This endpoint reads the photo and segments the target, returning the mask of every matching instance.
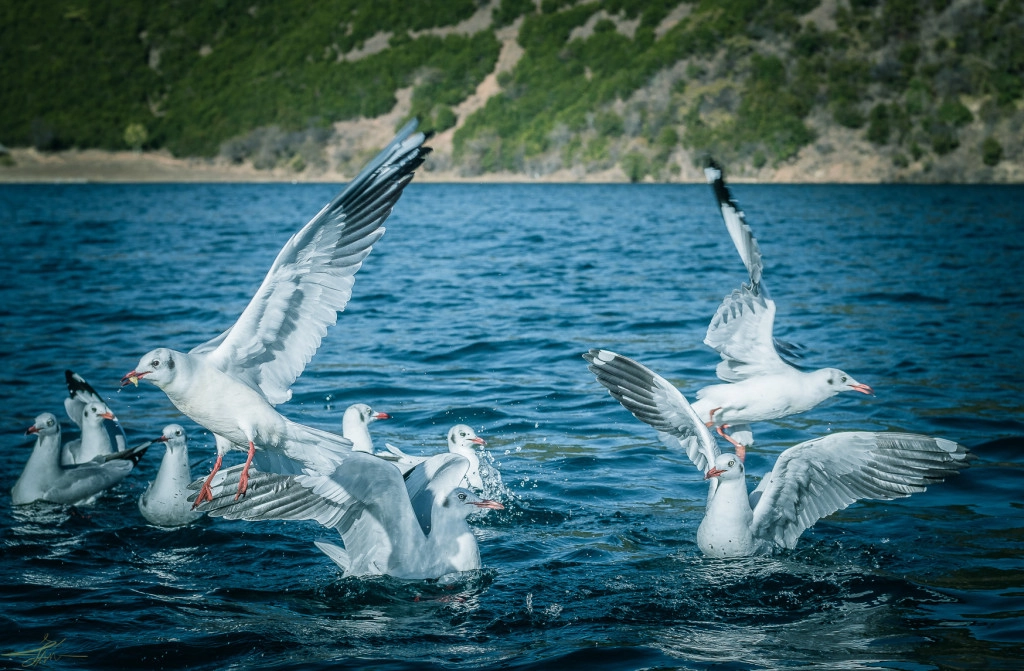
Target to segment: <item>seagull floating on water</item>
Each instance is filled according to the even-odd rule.
[[[706,511],[697,533],[697,543],[703,554],[714,557],[741,557],[794,548],[801,534],[815,522],[861,499],[888,500],[909,496],[956,474],[968,465],[969,451],[953,441],[921,435],[890,432],[841,432],[801,443],[784,451],[753,492],[747,493],[743,464],[737,455],[720,452],[716,440],[697,413],[671,383],[639,363],[607,350],[593,349],[583,356],[600,383],[634,416],[656,429],[664,444],[683,450],[710,483]]]
[[[467,460],[455,454],[434,455],[418,465],[404,477],[393,464],[366,453],[353,451],[343,457],[335,472],[327,476],[316,474],[288,475],[262,472],[255,468],[250,473],[249,493],[240,501],[231,497],[242,467],[225,468],[212,485],[213,499],[199,507],[211,516],[248,520],[315,520],[326,527],[335,528],[342,537],[345,549],[323,541],[315,544],[341,568],[346,576],[385,575],[408,579],[425,579],[481,568],[478,543],[465,517],[480,509],[504,509],[501,503],[484,499],[459,485],[470,466]]]
[[[32,426],[26,431],[26,435],[36,435],[36,441],[28,461],[12,490],[12,504],[19,505],[42,501],[59,504],[85,504],[94,502],[102,492],[120,482],[131,472],[151,443],[147,442],[132,449],[96,457],[90,461],[79,465],[65,466],[61,464],[61,429],[55,415],[47,412],[39,415]]]
[[[457,424],[450,429],[447,436],[448,452],[464,457],[468,462],[469,466],[461,485],[482,491],[484,487],[481,471],[480,456],[476,448],[486,446],[486,441],[480,437],[476,433],[470,426],[463,424]],[[403,474],[408,472],[429,458],[411,455],[405,453],[395,446],[384,444],[389,452],[378,455],[385,459],[394,460]]]
[[[373,446],[369,431],[369,425],[375,421],[391,419],[387,413],[374,411],[370,406],[364,403],[356,403],[347,407],[343,415],[342,426],[342,435],[352,442],[352,450],[362,452],[373,453]]]
[[[70,370],[65,370],[65,379],[70,395],[63,401],[69,418],[82,430],[81,438],[69,441],[63,446],[61,464],[72,465],[88,462],[97,456],[112,454],[126,449],[126,436],[119,422],[104,400],[84,378]]]
[[[169,424],[164,428],[161,437],[152,442],[162,442],[166,445],[164,455],[155,480],[149,484],[138,500],[138,507],[144,518],[152,524],[165,527],[175,527],[190,524],[200,517],[202,513],[194,511],[188,499],[189,495],[188,486],[192,481],[185,430],[179,424]]]
[[[351,451],[351,442],[336,434],[307,427],[285,418],[273,406],[291,399],[290,387],[313,356],[327,330],[350,299],[355,274],[385,229],[381,226],[431,149],[422,146],[427,136],[415,131],[416,121],[408,123],[379,155],[283,247],[256,293],[236,323],[219,336],[185,353],[161,347],[142,356],[137,367],[122,378],[122,386],[144,379],[156,384],[180,411],[214,434],[219,456],[197,502],[211,495],[208,484],[221,465],[224,454],[234,446],[249,450],[236,495],[246,493],[248,468],[259,447],[263,470],[333,472],[340,454]]]
[[[775,419],[807,411],[836,394],[847,391],[872,394],[873,390],[839,369],[829,367],[804,373],[782,359],[773,335],[776,306],[762,280],[763,265],[759,246],[738,205],[725,184],[721,167],[711,160],[704,171],[714,193],[727,229],[748,271],[749,281],[726,297],[710,323],[704,342],[718,352],[722,359],[716,370],[718,377],[726,383],[708,386],[699,390],[693,408],[708,427],[714,426],[720,435],[734,445],[738,456],[744,459],[746,446],[752,443],[749,423]],[[731,427],[734,435],[724,432]]]

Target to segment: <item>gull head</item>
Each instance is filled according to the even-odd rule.
[[[744,477],[744,468],[743,463],[735,454],[725,453],[719,455],[715,460],[713,467],[708,470],[705,475],[705,480],[716,478],[722,481],[741,479]]]
[[[868,395],[870,395],[874,393],[872,388],[866,384],[857,382],[853,377],[841,370],[833,368],[827,368],[819,371],[824,377],[826,386],[832,394],[848,391],[856,391]]]
[[[453,453],[460,454],[475,453],[473,445],[486,446],[486,441],[478,436],[472,428],[464,424],[454,425],[449,431],[447,439],[449,451]]]
[[[390,419],[390,415],[383,412],[375,412],[369,405],[362,403],[357,403],[348,406],[343,416],[343,423],[347,423],[353,421],[368,425],[374,421]]]
[[[102,403],[91,403],[86,405],[82,412],[82,420],[94,426],[102,424],[102,420],[111,420],[116,421],[116,418],[106,405]]]
[[[158,387],[162,387],[173,379],[176,365],[175,352],[166,348],[159,348],[144,355],[135,369],[124,375],[121,380],[121,388],[130,384],[138,385],[139,380],[145,378],[157,385]]]
[[[453,490],[445,499],[441,505],[446,508],[451,508],[465,516],[478,509],[502,510],[505,507],[500,503],[496,501],[488,499],[484,499],[468,489],[460,487]]]
[[[60,430],[59,424],[55,415],[51,413],[47,412],[39,415],[35,418],[34,424],[25,431],[25,435],[30,435],[49,436],[58,434]]]
[[[184,430],[179,424],[170,424],[164,427],[161,437],[157,438],[152,442],[164,442],[168,451],[175,455],[186,447],[186,435]]]

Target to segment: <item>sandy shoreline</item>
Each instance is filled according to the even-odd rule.
[[[334,169],[295,172],[287,168],[257,170],[250,164],[232,164],[225,159],[176,158],[166,151],[149,152],[109,151],[95,149],[40,152],[34,149],[9,149],[8,160],[0,162],[0,184],[52,183],[345,183],[354,176]],[[1006,161],[996,169],[970,175],[954,172],[937,170],[930,174],[907,172],[895,175],[881,157],[865,151],[849,151],[846,162],[822,155],[808,147],[793,163],[752,172],[742,168],[730,174],[730,181],[736,183],[821,184],[873,184],[902,182],[921,183],[969,183],[1024,184],[1024,163]],[[452,164],[449,157],[441,153],[438,163],[432,163],[433,155],[417,173],[416,181],[422,183],[629,183],[628,177],[618,165],[598,173],[564,169],[541,176],[507,172],[468,177],[455,170],[438,168]],[[681,169],[669,183],[705,183],[702,171],[694,165],[687,151],[674,158]]]
[[[347,182],[352,176],[332,170],[295,172],[287,169],[257,170],[249,164],[233,165],[223,159],[175,158],[165,151],[154,152],[108,151],[90,149],[43,153],[33,149],[10,149],[13,165],[0,165],[0,184],[33,183],[196,183],[222,182],[267,183],[291,183],[295,182],[328,183]],[[472,177],[463,176],[454,171],[433,169],[428,163],[416,176],[417,182],[502,183],[575,182],[602,183],[628,183],[626,175],[618,168],[579,177],[565,171],[537,178],[515,173],[495,173]],[[699,181],[695,173],[692,181]]]

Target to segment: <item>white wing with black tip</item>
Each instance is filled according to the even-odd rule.
[[[291,395],[290,388],[318,348],[327,328],[336,322],[338,313],[345,308],[350,298],[355,275],[374,244],[384,233],[383,223],[430,149],[422,145],[427,135],[415,132],[414,120],[408,124],[378,156],[284,246],[258,290],[235,324],[218,337],[193,349],[191,353],[204,355],[215,366],[261,391],[272,405],[287,401]]]
[[[861,499],[888,500],[909,496],[958,473],[968,465],[969,453],[963,446],[948,440],[921,435],[898,433],[847,432],[833,434],[796,445],[783,452],[772,470],[750,497],[753,508],[752,530],[755,536],[785,548],[793,548],[802,532],[820,519]]]
[[[669,447],[683,451],[700,471],[706,473],[720,453],[716,441],[679,391],[671,383],[636,361],[607,350],[593,349],[583,356],[600,383],[607,388],[611,395],[636,417],[656,429],[660,440]]]

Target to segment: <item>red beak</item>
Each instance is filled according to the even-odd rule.
[[[109,411],[100,416],[105,419],[110,420],[117,421],[117,420],[113,413],[108,410]]]
[[[122,387],[132,384],[138,386],[138,380],[144,377],[149,372],[137,372],[136,370],[132,370],[121,378],[120,385]]]
[[[392,418],[389,414],[383,412],[377,412],[373,415],[373,419],[378,420],[384,420]]]
[[[477,437],[472,439],[471,438],[470,442],[481,445],[486,445],[486,441],[483,438]]]
[[[168,440],[169,439],[165,436],[161,436],[161,437],[155,439],[151,442],[167,442]]]
[[[705,480],[723,475],[726,471],[713,467],[705,474]]]
[[[866,384],[858,383],[850,386],[852,389],[861,393],[869,395],[873,395],[874,393],[872,388]]]
[[[504,506],[500,503],[496,501],[486,499],[479,502],[472,504],[480,508],[498,510],[504,509]]]
[[[25,435],[29,435],[33,434],[38,433],[38,428],[34,425],[30,427],[25,431]]]

